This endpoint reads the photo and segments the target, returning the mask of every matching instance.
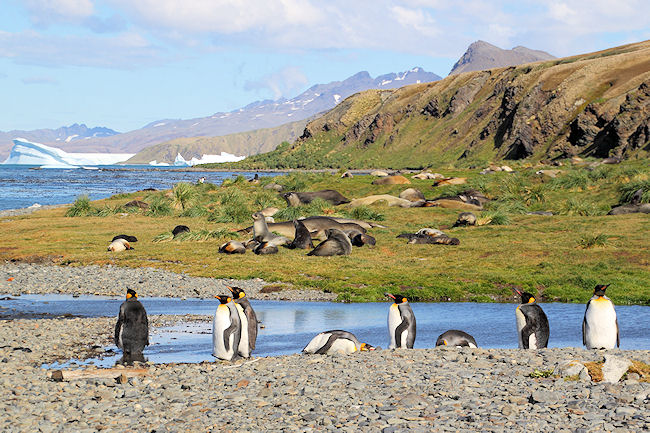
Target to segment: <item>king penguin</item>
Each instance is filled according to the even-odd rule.
[[[126,300],[121,304],[115,329],[115,343],[126,355],[141,354],[145,346],[149,346],[148,331],[148,320],[146,312],[143,306],[137,299],[137,293],[131,289],[127,289]]]
[[[389,309],[388,320],[388,328],[390,340],[389,349],[402,348],[408,348],[412,350],[416,336],[416,322],[415,317],[406,297],[402,295],[395,295],[388,293],[384,295],[395,300]]]
[[[319,333],[313,338],[302,351],[303,353],[314,354],[331,354],[338,353],[347,354],[359,351],[367,351],[374,350],[374,347],[366,343],[361,343],[354,334],[346,331],[338,330],[332,330]]]
[[[233,301],[231,297],[226,295],[216,295],[220,302],[215,313],[213,321],[213,356],[220,359],[231,361],[237,356],[241,335],[241,325],[239,313],[237,306]]]
[[[519,348],[530,349],[538,349],[547,347],[549,336],[549,323],[547,317],[541,307],[535,302],[536,300],[532,294],[513,289],[516,293],[520,295],[522,303],[516,308],[516,318],[518,334]]]
[[[589,300],[587,304],[582,326],[583,342],[587,349],[610,349],[620,346],[620,341],[619,330],[616,313],[612,301],[604,294],[609,285],[596,285],[593,297]]]
[[[255,345],[258,331],[258,322],[257,317],[243,289],[236,287],[225,286],[233,293],[234,302],[243,308],[243,314],[240,314],[242,333],[242,341],[244,341],[244,334],[246,334],[247,341],[249,348],[248,352],[250,357],[250,352],[255,349]]]
[[[478,348],[476,341],[473,336],[463,331],[459,330],[448,330],[442,334],[438,337],[436,342],[436,346],[468,347],[473,348]]]

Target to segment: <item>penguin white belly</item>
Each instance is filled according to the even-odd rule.
[[[303,352],[310,353],[315,353],[319,349],[325,345],[331,335],[330,333],[320,333],[313,338],[307,345],[303,350]]]
[[[395,338],[395,331],[397,327],[401,324],[402,320],[400,312],[397,304],[392,304],[389,310],[388,321],[388,327],[390,339],[389,349],[395,349],[398,343]],[[405,341],[403,336],[400,340]],[[404,335],[405,333],[401,334]]]
[[[529,336],[529,340],[528,343],[529,349],[538,349],[536,335],[535,337],[535,333],[533,333]]]
[[[233,356],[233,352],[238,349],[233,347],[234,339],[234,334],[231,334],[229,338],[229,346],[230,350],[226,350],[224,342],[224,332],[231,324],[230,315],[230,311],[228,307],[224,305],[218,305],[213,321],[213,356],[217,357],[217,358],[230,360]]]
[[[616,315],[615,310],[611,301],[604,299],[600,300],[596,299],[591,301],[585,315],[586,322],[585,331],[585,340],[587,349],[600,348],[612,349],[616,347],[617,338],[616,319]]]
[[[355,343],[348,339],[344,338],[337,338],[332,344],[330,348],[327,353],[330,354],[336,353],[347,354],[355,352],[357,349]]]
[[[525,326],[526,324],[526,320],[524,314],[521,312],[519,307],[517,307],[516,310],[516,316],[517,328],[518,340],[519,348],[524,348],[523,342],[522,339],[522,330]]]
[[[241,335],[238,350],[238,354],[245,358],[250,358],[250,350],[248,328],[248,319],[241,305],[235,304],[237,309],[241,324]]]
[[[470,342],[468,344],[470,348],[477,348],[477,346]],[[462,346],[457,346],[460,347]]]

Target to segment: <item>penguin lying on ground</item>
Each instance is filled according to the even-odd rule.
[[[374,347],[366,343],[362,343],[350,332],[339,330],[332,330],[319,333],[303,348],[302,352],[310,354],[332,354],[336,353],[347,354],[359,351],[366,351],[375,350]]]
[[[123,239],[130,243],[134,243],[137,242],[137,238],[134,236],[127,235],[123,234],[121,234],[114,237],[113,238],[111,242],[112,242],[118,239]]]
[[[136,292],[131,289],[127,289],[126,300],[121,304],[115,329],[114,336],[117,347],[123,350],[124,354],[139,354],[143,352],[144,347],[149,345],[148,332],[148,320],[146,312],[142,304],[138,301]]]
[[[520,295],[522,303],[516,308],[516,317],[518,333],[519,348],[532,349],[546,348],[548,344],[549,334],[549,323],[547,317],[541,307],[535,303],[535,299],[532,294],[513,289],[516,293]]]
[[[242,307],[246,320],[246,326],[244,326],[244,322],[242,320],[242,334],[247,333],[250,351],[254,350],[258,331],[258,322],[257,317],[243,289],[236,287],[225,286],[233,293],[234,302]]]
[[[247,248],[241,242],[234,240],[230,240],[220,246],[218,252],[228,254],[244,254]]]
[[[107,250],[113,252],[117,252],[134,249],[130,246],[129,242],[122,238],[119,238],[112,241]]]
[[[604,294],[609,285],[597,285],[594,290],[594,295],[588,302],[586,308],[582,326],[583,342],[587,349],[612,349],[616,347],[620,347],[620,339],[619,330],[616,313],[612,301]]]
[[[402,348],[411,348],[412,350],[416,336],[416,320],[411,308],[406,297],[402,295],[395,295],[388,293],[384,295],[395,300],[389,309],[388,322],[388,327],[390,342],[389,349]]]
[[[324,256],[345,255],[349,255],[352,249],[352,245],[350,240],[347,235],[338,229],[332,228],[330,229],[326,229],[325,232],[327,239],[318,244],[312,251],[307,254],[309,256]]]
[[[474,338],[469,334],[463,331],[459,330],[448,330],[442,334],[438,337],[436,342],[436,346],[468,347],[473,348],[477,348],[478,346]]]
[[[231,361],[237,356],[241,338],[241,323],[238,309],[232,298],[226,295],[216,295],[221,304],[216,309],[213,321],[213,350],[212,355],[219,359]]]

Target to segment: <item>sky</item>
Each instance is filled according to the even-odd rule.
[[[469,44],[479,39],[507,49],[520,45],[562,57],[650,39],[650,0],[525,0],[513,1],[487,0],[121,0],[0,0],[0,131],[56,128],[77,123],[111,128],[124,133],[160,119],[189,119],[237,109],[257,100],[293,97],[315,84],[342,80],[364,69],[374,76],[419,67],[445,77]]]

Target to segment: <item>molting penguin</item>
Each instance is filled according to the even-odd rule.
[[[394,301],[389,310],[388,321],[388,328],[390,340],[389,349],[402,348],[413,348],[414,343],[416,336],[416,320],[411,308],[406,297],[402,295],[395,295],[385,292],[385,296],[392,298]]]
[[[540,306],[535,303],[535,299],[532,294],[513,289],[516,293],[520,295],[522,303],[516,308],[516,318],[518,334],[519,348],[532,349],[546,348],[548,343],[549,335],[549,323],[547,317]]]
[[[126,300],[121,304],[114,333],[115,343],[126,354],[139,354],[143,352],[144,347],[149,345],[148,334],[148,321],[146,312],[142,304],[138,301],[136,292],[131,289],[127,289]]]
[[[609,285],[597,285],[594,290],[594,294],[587,304],[582,326],[583,342],[587,349],[612,349],[620,346],[620,341],[619,330],[616,313],[612,301],[604,294]]]
[[[350,332],[339,330],[332,330],[319,333],[303,348],[302,352],[310,354],[331,354],[338,353],[347,354],[359,351],[367,351],[374,350],[374,347],[366,343],[362,343]]]
[[[293,249],[297,248],[302,249],[314,248],[310,232],[306,227],[302,221],[298,220],[292,220],[295,228],[295,235],[293,241],[287,246],[289,249]]]
[[[220,302],[215,313],[213,321],[213,356],[220,359],[232,361],[237,356],[241,335],[241,323],[238,309],[232,298],[226,295],[216,295]]]
[[[439,336],[436,342],[436,346],[468,347],[473,348],[477,348],[478,346],[473,336],[463,331],[459,330],[448,330]]]
[[[255,313],[243,289],[236,287],[231,287],[225,286],[232,292],[235,303],[242,307],[244,316],[246,320],[246,325],[244,325],[244,321],[242,319],[242,335],[247,334],[247,338],[249,347],[249,354],[255,347],[258,330],[258,321]]]

